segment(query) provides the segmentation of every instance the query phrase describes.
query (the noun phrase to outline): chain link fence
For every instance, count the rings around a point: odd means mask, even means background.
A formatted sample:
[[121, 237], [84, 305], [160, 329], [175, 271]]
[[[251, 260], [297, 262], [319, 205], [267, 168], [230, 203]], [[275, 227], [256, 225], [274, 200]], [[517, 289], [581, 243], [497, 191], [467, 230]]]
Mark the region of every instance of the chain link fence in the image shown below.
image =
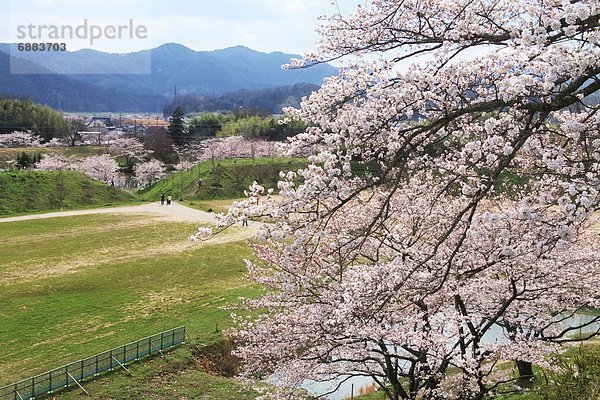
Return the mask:
[[96, 376], [106, 371], [122, 368], [128, 363], [139, 359], [185, 343], [186, 329], [184, 325], [164, 332], [159, 333], [119, 347], [100, 353], [41, 374], [0, 388], [0, 400], [27, 400], [37, 398], [73, 386], [80, 386], [79, 383], [87, 378]]

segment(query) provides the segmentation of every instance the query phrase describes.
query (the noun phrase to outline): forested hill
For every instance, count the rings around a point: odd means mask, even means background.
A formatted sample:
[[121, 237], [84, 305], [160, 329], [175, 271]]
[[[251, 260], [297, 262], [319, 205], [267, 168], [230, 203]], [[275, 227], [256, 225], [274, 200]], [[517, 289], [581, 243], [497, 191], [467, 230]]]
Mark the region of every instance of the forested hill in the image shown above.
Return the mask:
[[241, 108], [254, 110], [270, 114], [281, 114], [284, 107], [299, 107], [302, 98], [308, 96], [313, 92], [318, 90], [319, 86], [312, 84], [305, 83], [273, 88], [260, 89], [252, 91], [244, 89], [219, 95], [205, 95], [187, 94], [179, 96], [176, 99], [169, 101], [163, 109], [163, 114], [167, 116], [171, 115], [177, 106], [182, 107], [185, 113], [196, 112], [204, 112], [235, 111]]
[[65, 111], [150, 111], [154, 112], [161, 111], [165, 101], [164, 97], [135, 91], [131, 92], [109, 88], [102, 88], [83, 81], [56, 74], [44, 67], [26, 60], [13, 57], [13, 61], [20, 69], [35, 72], [28, 74], [10, 74], [10, 59], [8, 54], [0, 51], [0, 94], [13, 97], [26, 97], [37, 103], [45, 104], [53, 108]]
[[[6, 94], [27, 96], [34, 100], [62, 110], [71, 111], [162, 111], [163, 106], [172, 99], [175, 86], [179, 95], [190, 94], [208, 96], [218, 96], [244, 89], [250, 91], [303, 84], [321, 85], [325, 77], [337, 74], [337, 69], [327, 64], [319, 65], [304, 70], [286, 70], [281, 67], [296, 55], [278, 52], [263, 53], [241, 46], [212, 51], [195, 51], [179, 44], [169, 43], [153, 49], [133, 53], [117, 54], [88, 50], [53, 52], [18, 51], [13, 45], [0, 44], [0, 90]], [[31, 74], [10, 74], [10, 60], [8, 54], [18, 55], [18, 62], [21, 71], [31, 71]], [[138, 73], [131, 67], [139, 64], [140, 60], [150, 60], [148, 73]], [[81, 73], [90, 70], [91, 65], [96, 73]]]

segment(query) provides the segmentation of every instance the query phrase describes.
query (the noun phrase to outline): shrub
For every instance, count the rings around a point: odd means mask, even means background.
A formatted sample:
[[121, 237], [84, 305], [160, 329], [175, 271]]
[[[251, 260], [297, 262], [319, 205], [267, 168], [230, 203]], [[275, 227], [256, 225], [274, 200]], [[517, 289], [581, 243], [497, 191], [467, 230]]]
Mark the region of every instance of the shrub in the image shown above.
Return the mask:
[[551, 365], [542, 371], [543, 384], [537, 390], [540, 396], [545, 400], [593, 400], [600, 399], [600, 348], [581, 345], [571, 351], [569, 351], [564, 354], [553, 357], [550, 361]]

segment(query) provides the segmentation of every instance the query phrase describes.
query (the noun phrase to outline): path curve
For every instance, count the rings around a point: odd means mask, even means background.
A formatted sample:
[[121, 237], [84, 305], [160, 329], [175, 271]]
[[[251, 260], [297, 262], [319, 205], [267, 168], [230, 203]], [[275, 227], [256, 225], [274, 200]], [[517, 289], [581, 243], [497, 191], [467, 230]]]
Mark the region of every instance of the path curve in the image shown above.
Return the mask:
[[[175, 202], [170, 205], [161, 205], [155, 202], [133, 206], [123, 206], [82, 210], [64, 211], [0, 218], [0, 223], [5, 222], [12, 222], [41, 219], [96, 214], [111, 214], [144, 215], [171, 222], [189, 222], [201, 224], [210, 224], [214, 225], [216, 221], [213, 214], [181, 205]], [[228, 229], [219, 232], [213, 236], [201, 241], [207, 245], [245, 240], [254, 238], [259, 228], [264, 223], [253, 221], [249, 221], [249, 226], [238, 229]]]

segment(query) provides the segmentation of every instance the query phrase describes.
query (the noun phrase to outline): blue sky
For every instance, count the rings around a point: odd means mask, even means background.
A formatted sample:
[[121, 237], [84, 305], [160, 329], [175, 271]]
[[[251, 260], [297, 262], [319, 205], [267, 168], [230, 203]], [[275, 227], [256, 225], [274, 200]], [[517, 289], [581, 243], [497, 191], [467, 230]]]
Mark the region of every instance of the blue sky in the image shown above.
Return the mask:
[[[65, 42], [69, 51], [84, 48], [113, 52], [126, 52], [150, 48], [169, 42], [177, 42], [196, 50], [211, 50], [238, 45], [243, 45], [263, 52], [280, 51], [291, 53], [300, 53], [312, 51], [318, 38], [314, 31], [319, 22], [317, 18], [321, 15], [335, 13], [338, 9], [344, 13], [352, 11], [357, 3], [365, 0], [275, 0], [175, 0], [171, 1], [147, 0], [9, 0], [0, 19], [0, 42], [29, 42], [42, 41]], [[73, 30], [83, 25], [87, 19], [87, 28], [82, 28], [78, 31], [84, 38], [61, 36], [70, 34], [68, 29], [58, 33], [59, 39], [49, 37], [52, 27], [70, 26]], [[100, 38], [90, 41], [92, 25], [96, 26], [96, 32], [103, 30]], [[136, 28], [143, 26], [139, 32], [148, 32], [137, 36], [128, 35], [130, 27]], [[119, 38], [109, 27], [125, 26]], [[107, 38], [104, 32], [108, 28], [110, 34], [118, 37]], [[31, 24], [34, 30], [27, 30]]]

